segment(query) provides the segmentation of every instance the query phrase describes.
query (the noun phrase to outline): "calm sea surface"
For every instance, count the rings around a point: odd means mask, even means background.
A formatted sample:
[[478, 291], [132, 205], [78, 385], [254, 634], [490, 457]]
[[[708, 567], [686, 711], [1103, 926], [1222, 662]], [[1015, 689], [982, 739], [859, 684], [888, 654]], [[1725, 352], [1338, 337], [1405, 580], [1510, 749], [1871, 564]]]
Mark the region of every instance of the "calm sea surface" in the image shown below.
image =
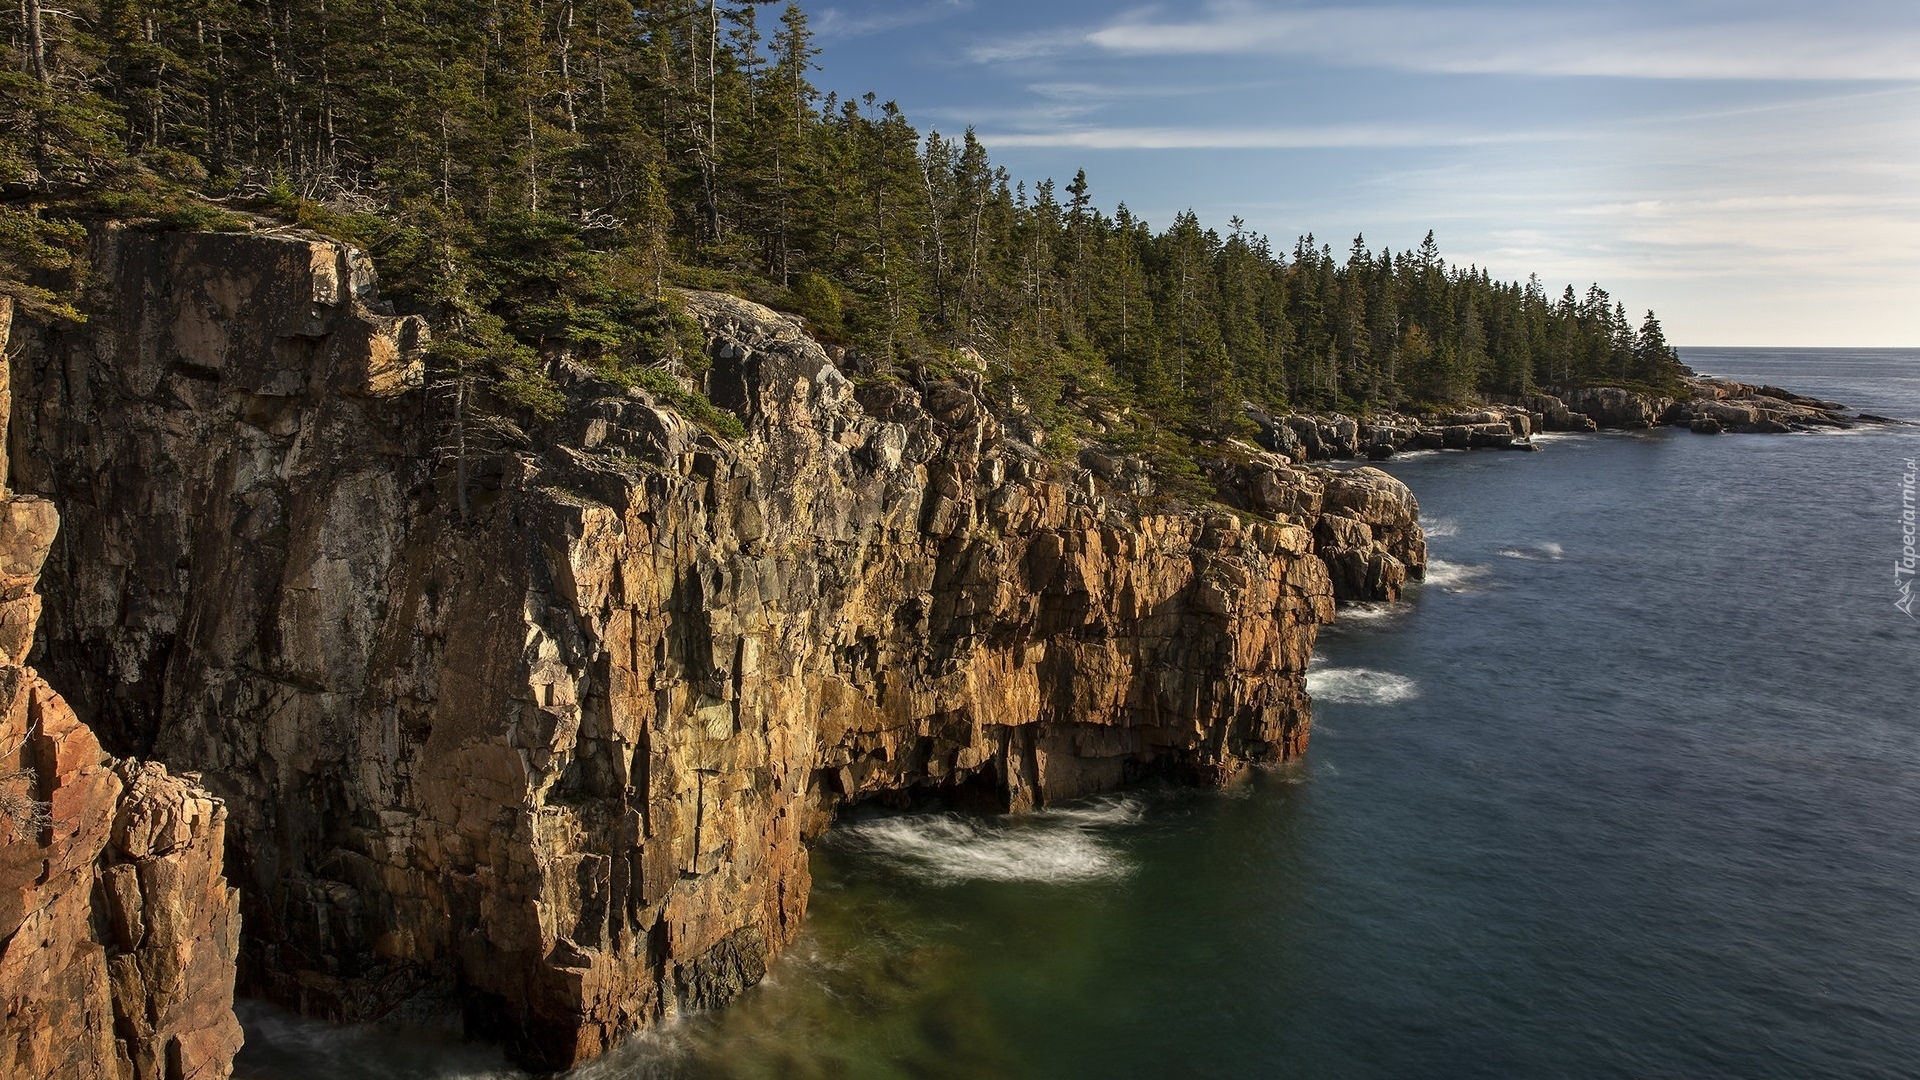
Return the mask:
[[[1541, 454], [1429, 453], [1388, 463], [1419, 495], [1435, 561], [1430, 579], [1404, 604], [1348, 610], [1322, 637], [1312, 676], [1317, 723], [1305, 764], [1225, 794], [1152, 789], [1017, 820], [925, 814], [851, 821], [817, 851], [812, 918], [800, 944], [734, 1008], [637, 1042], [577, 1075], [594, 1080], [653, 1077], [1910, 1077], [1920, 1074], [1920, 622], [1894, 608], [1904, 459], [1920, 454], [1920, 428], [1831, 435], [1699, 437], [1683, 431], [1552, 437]], [[325, 1028], [251, 1008], [241, 1077], [474, 1077], [511, 1074], [493, 1052], [423, 1037]], [[1776, 383], [1887, 415], [1920, 418], [1920, 350], [1683, 350], [1701, 371]]]

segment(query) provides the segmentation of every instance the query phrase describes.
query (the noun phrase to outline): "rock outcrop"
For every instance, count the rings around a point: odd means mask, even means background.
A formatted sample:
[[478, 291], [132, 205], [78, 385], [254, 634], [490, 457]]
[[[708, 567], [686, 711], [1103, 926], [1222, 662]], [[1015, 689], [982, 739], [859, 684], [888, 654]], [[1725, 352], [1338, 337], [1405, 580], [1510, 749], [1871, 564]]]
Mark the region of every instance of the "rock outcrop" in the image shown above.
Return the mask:
[[1427, 558], [1424, 534], [1418, 524], [1418, 504], [1413, 494], [1400, 480], [1370, 466], [1342, 471], [1297, 466], [1284, 457], [1242, 446], [1243, 456], [1237, 464], [1216, 463], [1214, 479], [1220, 494], [1234, 505], [1282, 521], [1313, 529], [1315, 553], [1329, 570], [1336, 599], [1341, 601], [1398, 600], [1407, 582], [1424, 577]]
[[1536, 450], [1535, 433], [1571, 433], [1676, 426], [1705, 434], [1733, 433], [1770, 434], [1902, 423], [1870, 414], [1850, 413], [1845, 405], [1801, 395], [1776, 387], [1687, 375], [1678, 398], [1619, 387], [1583, 387], [1554, 394], [1529, 394], [1462, 411], [1433, 411], [1416, 414], [1381, 412], [1357, 418], [1335, 413], [1273, 416], [1249, 403], [1246, 415], [1257, 427], [1263, 448], [1299, 463], [1365, 457], [1378, 461], [1408, 450], [1473, 449]]
[[1673, 404], [1673, 398], [1609, 386], [1580, 388], [1566, 391], [1561, 395], [1569, 411], [1587, 416], [1599, 429], [1631, 430], [1649, 428], [1658, 424], [1665, 413]]
[[[0, 1075], [51, 1080], [94, 1077], [133, 1080], [212, 1080], [228, 1076], [242, 1033], [231, 1009], [239, 931], [236, 896], [222, 875], [225, 809], [189, 777], [170, 776], [163, 766], [111, 758], [60, 695], [26, 665], [41, 605], [34, 586], [61, 524], [51, 502], [12, 494], [0, 483]], [[0, 299], [0, 403], [4, 403], [11, 304]], [[4, 443], [6, 413], [0, 411], [0, 443]]]
[[1774, 434], [1899, 423], [1882, 417], [1851, 412], [1841, 403], [1813, 398], [1776, 387], [1687, 374], [1682, 380], [1678, 398], [1617, 387], [1595, 387], [1565, 392], [1564, 398], [1542, 397], [1527, 399], [1555, 415], [1566, 412], [1565, 426], [1553, 425], [1548, 430], [1642, 429], [1657, 426], [1687, 427], [1698, 433]]
[[1892, 423], [1885, 418], [1850, 412], [1842, 404], [1798, 394], [1775, 386], [1749, 384], [1708, 377], [1688, 377], [1686, 397], [1668, 406], [1661, 416], [1661, 423], [1686, 427], [1703, 434], [1736, 433], [1773, 434], [1824, 429], [1849, 429], [1863, 424], [1872, 425]]
[[424, 325], [380, 309], [367, 263], [342, 245], [298, 236], [199, 236], [102, 230], [90, 258], [105, 288], [88, 327], [34, 333], [15, 372], [14, 472], [24, 488], [59, 500], [70, 525], [47, 570], [47, 668], [114, 749], [200, 772], [231, 814], [229, 872], [242, 888], [242, 987], [333, 1018], [368, 1018], [421, 991], [450, 988], [476, 1033], [501, 1039], [527, 1063], [559, 1068], [595, 1055], [623, 1032], [679, 1010], [717, 1005], [756, 980], [798, 928], [808, 897], [807, 845], [845, 804], [935, 790], [1025, 809], [1158, 775], [1212, 783], [1301, 753], [1311, 725], [1303, 682], [1316, 631], [1341, 598], [1391, 596], [1425, 561], [1411, 496], [1383, 474], [1334, 477], [1274, 464], [1236, 512], [1152, 506], [1120, 465], [1104, 478], [1005, 435], [974, 381], [855, 387], [795, 321], [729, 296], [688, 294], [714, 360], [702, 389], [747, 424], [747, 439], [724, 442], [652, 397], [555, 358], [568, 409], [530, 437], [503, 421], [471, 461], [449, 459], [446, 397], [421, 388]]
[[1258, 440], [1264, 449], [1299, 463], [1366, 457], [1378, 461], [1408, 450], [1471, 449], [1534, 450], [1533, 433], [1545, 430], [1565, 430], [1551, 425], [1546, 417], [1524, 404], [1487, 405], [1474, 410], [1418, 414], [1380, 412], [1357, 418], [1339, 414], [1294, 414], [1275, 417], [1249, 404], [1246, 415], [1259, 428]]

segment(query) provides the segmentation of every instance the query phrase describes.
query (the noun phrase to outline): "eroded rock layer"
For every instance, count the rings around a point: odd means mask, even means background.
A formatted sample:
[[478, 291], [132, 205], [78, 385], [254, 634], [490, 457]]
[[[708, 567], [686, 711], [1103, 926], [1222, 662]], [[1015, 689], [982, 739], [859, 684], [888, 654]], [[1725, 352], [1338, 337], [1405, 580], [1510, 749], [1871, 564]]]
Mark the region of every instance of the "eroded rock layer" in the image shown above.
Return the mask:
[[[0, 483], [0, 1076], [56, 1080], [97, 1077], [118, 1080], [213, 1080], [228, 1076], [242, 1035], [231, 1008], [239, 933], [237, 897], [222, 875], [225, 808], [188, 777], [171, 776], [163, 766], [111, 758], [62, 697], [26, 665], [41, 604], [34, 587], [61, 525], [52, 502], [12, 494]], [[0, 299], [0, 400], [5, 397], [10, 304]], [[4, 442], [5, 412], [0, 410], [0, 442]]]
[[680, 1009], [715, 1006], [752, 983], [798, 927], [808, 897], [807, 844], [847, 802], [936, 788], [1025, 809], [1159, 774], [1211, 782], [1301, 753], [1310, 727], [1303, 681], [1316, 628], [1342, 599], [1392, 596], [1425, 561], [1411, 494], [1385, 474], [1330, 476], [1269, 461], [1238, 512], [1141, 507], [1087, 470], [1050, 461], [1003, 433], [973, 381], [855, 387], [792, 319], [717, 293], [687, 296], [712, 346], [707, 393], [748, 424], [747, 439], [723, 443], [654, 399], [557, 360], [568, 411], [530, 437], [502, 421], [452, 437], [444, 395], [422, 385], [423, 324], [380, 313], [366, 262], [338, 244], [292, 236], [190, 236], [103, 230], [92, 261], [107, 286], [88, 327], [33, 337], [15, 374], [14, 472], [23, 488], [58, 498], [70, 524], [47, 573], [49, 669], [118, 749], [202, 772], [232, 813], [230, 873], [243, 888], [243, 985], [324, 1015], [365, 1018], [424, 988], [455, 987], [472, 1025], [537, 1065], [564, 1066], [601, 1052], [619, 1033]]

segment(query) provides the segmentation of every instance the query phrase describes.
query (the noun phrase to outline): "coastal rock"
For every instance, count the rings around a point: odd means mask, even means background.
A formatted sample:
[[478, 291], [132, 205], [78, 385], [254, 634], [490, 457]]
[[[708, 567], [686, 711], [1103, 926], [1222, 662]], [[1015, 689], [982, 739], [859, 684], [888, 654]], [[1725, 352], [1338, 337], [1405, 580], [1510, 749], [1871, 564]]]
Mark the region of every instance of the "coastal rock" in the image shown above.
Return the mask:
[[1378, 461], [1412, 449], [1480, 449], [1533, 450], [1532, 434], [1541, 427], [1529, 409], [1514, 405], [1490, 405], [1477, 411], [1428, 413], [1417, 415], [1383, 412], [1357, 418], [1334, 414], [1293, 414], [1275, 417], [1251, 403], [1245, 404], [1245, 413], [1258, 429], [1257, 441], [1262, 448], [1300, 463], [1363, 457]]
[[[93, 1077], [140, 1080], [215, 1080], [228, 1076], [243, 1035], [231, 1008], [239, 930], [237, 898], [223, 877], [225, 807], [202, 788], [155, 765], [112, 759], [68, 705], [24, 660], [32, 644], [38, 608], [35, 584], [59, 528], [59, 516], [47, 500], [12, 495], [0, 484], [0, 761], [0, 1075], [58, 1080]], [[11, 304], [0, 300], [0, 386], [6, 383]], [[0, 411], [0, 443], [5, 443], [7, 414]]]
[[1664, 421], [1705, 433], [1733, 432], [1738, 433], [1773, 434], [1822, 429], [1847, 429], [1863, 424], [1886, 424], [1892, 421], [1863, 414], [1850, 414], [1841, 403], [1800, 395], [1774, 386], [1756, 385], [1708, 377], [1687, 377], [1685, 397], [1670, 408]]
[[1601, 386], [1575, 389], [1565, 392], [1564, 399], [1569, 410], [1587, 415], [1598, 427], [1629, 430], [1649, 428], [1658, 423], [1674, 401], [1670, 398], [1633, 391], [1618, 387]]
[[[1729, 380], [1689, 375], [1683, 378], [1678, 399], [1617, 387], [1596, 387], [1566, 392], [1569, 406], [1592, 422], [1592, 428], [1634, 429], [1658, 425], [1682, 426], [1703, 434], [1736, 433], [1776, 434], [1821, 429], [1844, 429], [1863, 424], [1894, 423], [1884, 418], [1848, 412], [1840, 403], [1804, 396], [1776, 387], [1747, 384]], [[1526, 398], [1528, 405], [1548, 407], [1549, 428], [1557, 430], [1551, 405], [1557, 398]]]
[[[809, 886], [806, 844], [847, 804], [930, 792], [1024, 810], [1155, 775], [1211, 783], [1300, 754], [1311, 728], [1304, 679], [1317, 625], [1333, 617], [1338, 562], [1342, 596], [1388, 596], [1425, 560], [1411, 496], [1382, 474], [1301, 477], [1275, 458], [1255, 514], [1148, 504], [1123, 454], [1062, 466], [1036, 453], [1038, 431], [1002, 431], [977, 378], [856, 389], [796, 320], [720, 293], [683, 296], [709, 338], [708, 396], [748, 425], [735, 443], [693, 426], [659, 400], [556, 360], [567, 411], [534, 435], [506, 425], [459, 470], [446, 453], [444, 398], [412, 389], [424, 328], [375, 314], [368, 289], [345, 284], [363, 260], [344, 246], [301, 236], [210, 237], [103, 230], [90, 257], [111, 301], [83, 327], [35, 331], [15, 371], [15, 468], [25, 489], [58, 500], [70, 525], [47, 567], [47, 664], [113, 750], [197, 771], [225, 803], [244, 915], [241, 985], [326, 1017], [363, 1020], [423, 991], [451, 995], [472, 1029], [537, 1067], [562, 1068], [600, 1053], [624, 1032], [682, 1011], [716, 1006], [755, 981], [801, 923]], [[1333, 419], [1313, 435], [1352, 452], [1359, 428]], [[129, 843], [176, 832], [127, 820]]]
[[238, 898], [222, 876], [225, 807], [201, 788], [157, 765], [114, 760], [60, 697], [32, 674], [13, 669], [0, 722], [0, 784], [11, 808], [36, 799], [45, 806], [45, 827], [21, 831], [15, 816], [0, 851], [0, 1034], [0, 1075], [28, 1077], [222, 1078], [228, 1076], [243, 1035], [231, 1007], [239, 939]]
[[1399, 600], [1407, 580], [1423, 578], [1427, 560], [1424, 534], [1418, 526], [1418, 503], [1410, 489], [1395, 477], [1371, 467], [1345, 470], [1295, 466], [1279, 456], [1248, 451], [1238, 465], [1221, 464], [1215, 478], [1223, 495], [1240, 507], [1281, 520], [1311, 525], [1314, 552], [1327, 567], [1337, 602]]
[[1326, 478], [1323, 516], [1315, 534], [1320, 543], [1318, 551], [1333, 576], [1336, 596], [1343, 600], [1398, 600], [1408, 578], [1424, 578], [1427, 559], [1425, 539], [1417, 523], [1418, 505], [1413, 493], [1398, 479], [1377, 469], [1366, 467], [1332, 473]]
[[1531, 394], [1514, 400], [1521, 406], [1540, 419], [1534, 424], [1536, 430], [1555, 432], [1588, 432], [1598, 430], [1598, 426], [1594, 419], [1582, 412], [1573, 411], [1560, 397], [1548, 394]]
[[[1249, 403], [1245, 414], [1258, 426], [1260, 446], [1298, 462], [1363, 457], [1378, 461], [1408, 450], [1538, 450], [1533, 435], [1542, 432], [1592, 432], [1604, 429], [1634, 430], [1663, 425], [1686, 427], [1701, 433], [1777, 433], [1895, 423], [1883, 417], [1848, 412], [1842, 405], [1777, 388], [1688, 375], [1677, 399], [1622, 387], [1600, 386], [1561, 391], [1561, 396], [1539, 393], [1507, 398], [1478, 408], [1428, 411], [1412, 415], [1384, 411], [1356, 419], [1324, 414], [1274, 416]], [[1347, 430], [1355, 432], [1351, 443], [1343, 437]]]

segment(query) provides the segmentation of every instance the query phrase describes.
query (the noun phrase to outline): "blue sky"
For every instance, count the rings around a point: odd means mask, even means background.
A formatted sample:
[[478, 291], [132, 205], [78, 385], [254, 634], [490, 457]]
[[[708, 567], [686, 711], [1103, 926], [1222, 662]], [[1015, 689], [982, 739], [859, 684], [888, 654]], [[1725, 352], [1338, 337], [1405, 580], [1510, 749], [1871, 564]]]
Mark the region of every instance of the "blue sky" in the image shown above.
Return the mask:
[[1414, 247], [1431, 227], [1446, 256], [1515, 280], [1537, 271], [1550, 287], [1599, 281], [1636, 312], [1653, 307], [1681, 345], [1920, 345], [1920, 0], [1708, 0], [1355, 4], [1252, 0], [1134, 6], [1067, 0], [817, 0], [806, 5], [823, 49], [822, 89], [895, 99], [918, 127], [955, 135], [970, 124], [1016, 177], [1069, 179], [1082, 166], [1105, 209], [1121, 201], [1159, 227], [1187, 207], [1221, 230], [1235, 213], [1283, 247], [1308, 231], [1342, 252], [1358, 232], [1373, 246]]

